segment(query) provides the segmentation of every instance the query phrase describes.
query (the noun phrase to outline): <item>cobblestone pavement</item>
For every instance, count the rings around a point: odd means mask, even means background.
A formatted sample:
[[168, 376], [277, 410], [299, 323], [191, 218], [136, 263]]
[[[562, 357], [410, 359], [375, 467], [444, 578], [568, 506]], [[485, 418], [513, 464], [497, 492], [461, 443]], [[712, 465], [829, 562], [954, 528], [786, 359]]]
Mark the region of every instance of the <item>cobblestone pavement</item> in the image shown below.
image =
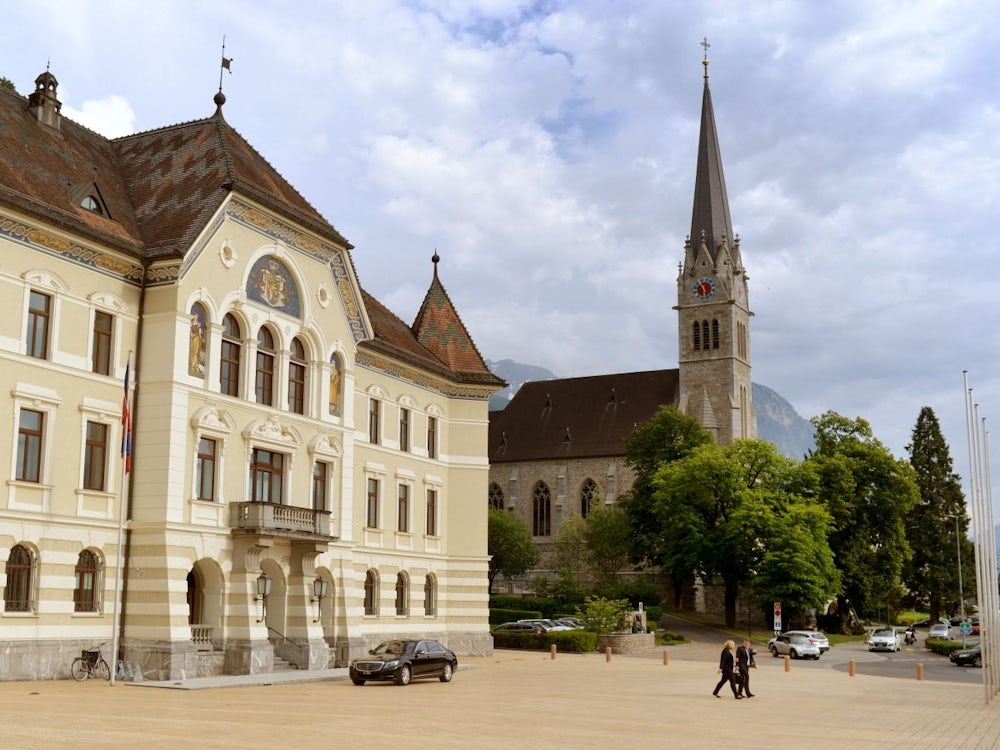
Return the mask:
[[[762, 659], [753, 676], [754, 699], [714, 698], [718, 646], [707, 643], [670, 647], [665, 665], [662, 647], [641, 657], [586, 655], [498, 651], [491, 657], [465, 659], [451, 684], [419, 680], [404, 688], [385, 683], [353, 687], [342, 670], [253, 678], [233, 677], [175, 683], [38, 682], [0, 683], [0, 701], [6, 718], [5, 745], [9, 748], [62, 748], [79, 744], [94, 748], [144, 747], [149, 748], [326, 748], [332, 746], [375, 748], [685, 748], [851, 750], [959, 746], [966, 750], [1000, 747], [1000, 700], [987, 707], [982, 686], [853, 675], [793, 662], [785, 672], [783, 660]], [[319, 679], [312, 682], [284, 682], [307, 677]]]

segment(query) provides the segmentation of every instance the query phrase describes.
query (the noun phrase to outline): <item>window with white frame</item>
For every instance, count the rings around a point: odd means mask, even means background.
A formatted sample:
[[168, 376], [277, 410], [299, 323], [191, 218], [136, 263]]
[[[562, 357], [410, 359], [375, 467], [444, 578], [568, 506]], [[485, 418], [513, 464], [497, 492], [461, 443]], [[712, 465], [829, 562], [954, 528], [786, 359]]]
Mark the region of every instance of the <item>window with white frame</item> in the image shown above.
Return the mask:
[[261, 327], [258, 333], [257, 342], [255, 377], [255, 395], [257, 403], [273, 407], [274, 401], [275, 348], [273, 333], [266, 327]]
[[398, 487], [397, 522], [397, 531], [406, 533], [410, 531], [410, 485], [400, 483]]
[[328, 490], [329, 464], [323, 461], [315, 461], [313, 465], [312, 482], [312, 504], [313, 510], [320, 511], [324, 511], [328, 509], [328, 500], [327, 502]]
[[112, 341], [114, 322], [114, 315], [95, 309], [92, 336], [91, 368], [93, 372], [104, 375], [109, 375], [111, 371], [112, 351]]
[[432, 574], [427, 574], [425, 578], [424, 589], [424, 612], [425, 616], [437, 616], [437, 582], [436, 577]]
[[26, 336], [26, 356], [42, 359], [47, 359], [49, 352], [49, 344], [52, 314], [52, 296], [31, 289], [29, 296]]
[[376, 570], [369, 569], [366, 573], [364, 588], [364, 614], [370, 616], [379, 615], [379, 582]]
[[300, 339], [296, 336], [291, 343], [288, 376], [288, 410], [297, 414], [304, 414], [307, 389], [307, 373], [306, 350]]
[[100, 608], [102, 561], [96, 553], [90, 550], [83, 550], [79, 555], [75, 569], [74, 612], [98, 612]]
[[410, 417], [411, 413], [409, 408], [399, 407], [399, 449], [404, 452], [410, 451]]
[[379, 444], [380, 440], [380, 403], [379, 399], [369, 398], [369, 411], [368, 426], [369, 442], [373, 444]]
[[426, 436], [427, 456], [432, 459], [437, 458], [437, 435], [438, 425], [437, 418], [433, 416], [427, 416], [427, 432]]
[[397, 616], [409, 616], [409, 577], [403, 570], [397, 574], [396, 580], [395, 597], [395, 610]]
[[85, 446], [83, 466], [83, 486], [84, 490], [101, 491], [106, 491], [106, 481], [108, 453], [108, 425], [100, 422], [87, 421], [85, 431]]
[[367, 481], [366, 514], [366, 527], [373, 529], [379, 528], [379, 498], [380, 480], [370, 476]]
[[284, 454], [261, 448], [253, 448], [250, 470], [251, 478], [251, 500], [255, 502], [267, 502], [277, 504], [282, 504], [284, 499]]
[[222, 394], [236, 397], [240, 395], [239, 391], [242, 347], [242, 333], [240, 325], [234, 315], [228, 313], [223, 320], [220, 365], [220, 390]]
[[429, 536], [438, 536], [438, 493], [436, 489], [426, 489], [426, 534]]
[[209, 437], [201, 436], [198, 440], [198, 450], [196, 460], [195, 498], [199, 500], [213, 503], [217, 498], [216, 491], [216, 484], [218, 457], [218, 441]]
[[15, 479], [20, 481], [37, 483], [41, 481], [44, 438], [45, 416], [43, 412], [27, 409], [21, 409], [19, 414], [17, 452], [17, 462], [15, 468]]

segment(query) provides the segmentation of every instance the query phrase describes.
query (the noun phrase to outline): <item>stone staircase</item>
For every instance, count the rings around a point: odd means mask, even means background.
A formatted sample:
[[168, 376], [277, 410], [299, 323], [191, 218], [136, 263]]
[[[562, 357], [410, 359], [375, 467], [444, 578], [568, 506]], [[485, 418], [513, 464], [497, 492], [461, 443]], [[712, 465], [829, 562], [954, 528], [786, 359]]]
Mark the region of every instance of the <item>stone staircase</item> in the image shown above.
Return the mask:
[[287, 672], [297, 670], [297, 666], [276, 655], [273, 657], [273, 663], [272, 672]]

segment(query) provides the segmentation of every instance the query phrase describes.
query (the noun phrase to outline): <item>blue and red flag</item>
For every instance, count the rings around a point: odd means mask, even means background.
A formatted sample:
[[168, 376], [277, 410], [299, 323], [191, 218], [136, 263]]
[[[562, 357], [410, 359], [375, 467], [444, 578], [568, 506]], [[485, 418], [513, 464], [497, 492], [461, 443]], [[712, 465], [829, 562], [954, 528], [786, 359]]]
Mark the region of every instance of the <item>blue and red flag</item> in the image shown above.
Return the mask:
[[129, 406], [129, 395], [130, 363], [128, 363], [126, 369], [124, 384], [124, 392], [122, 406], [122, 456], [124, 460], [124, 466], [126, 475], [131, 471], [132, 456], [132, 425], [131, 414]]

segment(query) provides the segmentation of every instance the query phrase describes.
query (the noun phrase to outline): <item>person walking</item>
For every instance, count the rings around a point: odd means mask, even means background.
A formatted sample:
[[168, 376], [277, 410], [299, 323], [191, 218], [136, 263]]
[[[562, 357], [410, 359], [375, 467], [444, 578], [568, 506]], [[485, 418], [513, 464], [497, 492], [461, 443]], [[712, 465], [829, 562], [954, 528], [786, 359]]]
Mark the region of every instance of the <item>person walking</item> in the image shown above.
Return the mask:
[[748, 698], [755, 697], [750, 691], [749, 683], [750, 679], [750, 669], [756, 667], [754, 656], [756, 652], [753, 648], [749, 639], [744, 639], [742, 645], [736, 649], [736, 658], [738, 673], [737, 679], [738, 691], [738, 695], [744, 695]]
[[734, 650], [735, 645], [733, 640], [728, 640], [725, 643], [720, 655], [719, 671], [722, 676], [718, 683], [713, 691], [715, 697], [719, 698], [719, 690], [728, 682], [732, 690], [735, 699], [740, 699], [743, 697], [737, 693], [737, 685], [735, 679], [735, 670], [736, 662]]

